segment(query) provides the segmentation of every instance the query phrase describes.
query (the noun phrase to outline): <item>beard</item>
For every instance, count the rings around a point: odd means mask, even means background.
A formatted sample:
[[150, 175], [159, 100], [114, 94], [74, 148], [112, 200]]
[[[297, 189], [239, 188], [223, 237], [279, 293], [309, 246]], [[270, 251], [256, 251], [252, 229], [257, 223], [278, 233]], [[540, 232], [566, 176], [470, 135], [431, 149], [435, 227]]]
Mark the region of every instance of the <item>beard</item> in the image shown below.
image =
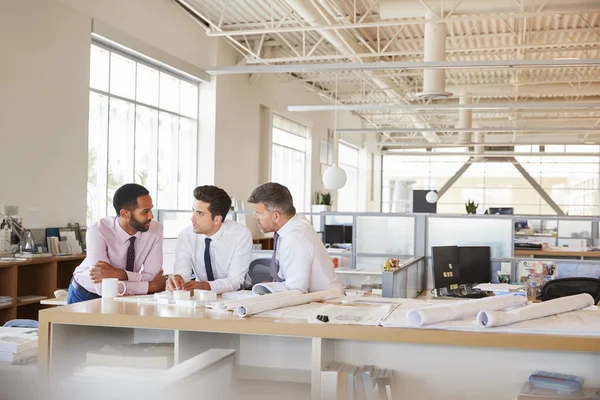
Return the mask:
[[142, 223], [135, 219], [131, 219], [129, 222], [130, 226], [137, 231], [142, 232], [147, 232], [149, 229], [151, 220], [147, 221], [144, 223]]

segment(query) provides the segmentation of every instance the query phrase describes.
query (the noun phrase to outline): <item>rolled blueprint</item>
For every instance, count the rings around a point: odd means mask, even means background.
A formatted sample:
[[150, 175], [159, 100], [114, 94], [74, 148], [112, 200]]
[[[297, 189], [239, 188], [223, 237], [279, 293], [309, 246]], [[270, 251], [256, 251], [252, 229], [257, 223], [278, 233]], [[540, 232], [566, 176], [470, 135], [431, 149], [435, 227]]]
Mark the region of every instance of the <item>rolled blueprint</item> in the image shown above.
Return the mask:
[[476, 316], [481, 310], [502, 310], [508, 308], [518, 307], [526, 305], [527, 301], [526, 297], [517, 295], [500, 295], [457, 303], [429, 307], [411, 310], [407, 312], [407, 318], [410, 325], [417, 326], [422, 326], [424, 325]]
[[238, 305], [235, 310], [235, 314], [241, 317], [245, 317], [262, 312], [280, 308], [289, 307], [308, 303], [328, 300], [339, 297], [342, 295], [340, 291], [336, 289], [330, 289], [328, 290], [291, 296], [276, 298], [276, 295], [266, 296], [270, 298], [266, 301], [261, 302], [247, 303], [242, 305]]
[[480, 311], [476, 319], [478, 326], [486, 328], [490, 327], [507, 325], [523, 321], [535, 319], [581, 309], [595, 304], [594, 299], [590, 294], [585, 293], [576, 295], [564, 297], [540, 303], [534, 304], [518, 309], [505, 312], [491, 311]]
[[215, 303], [213, 306], [214, 309], [222, 311], [231, 311], [235, 310], [238, 306], [243, 305], [249, 304], [260, 303], [266, 301], [271, 301], [274, 299], [278, 299], [293, 296], [297, 296], [302, 294], [301, 291], [292, 290], [290, 291], [281, 292], [273, 294], [268, 294], [250, 298], [236, 300], [222, 301]]

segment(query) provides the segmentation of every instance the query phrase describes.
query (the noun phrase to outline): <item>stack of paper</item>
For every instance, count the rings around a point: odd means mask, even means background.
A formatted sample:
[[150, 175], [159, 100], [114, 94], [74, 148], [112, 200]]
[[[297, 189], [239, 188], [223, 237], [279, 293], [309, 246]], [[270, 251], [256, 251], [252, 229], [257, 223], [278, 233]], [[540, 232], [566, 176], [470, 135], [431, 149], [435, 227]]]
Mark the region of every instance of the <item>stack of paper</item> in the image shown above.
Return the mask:
[[24, 364], [35, 361], [37, 360], [38, 338], [38, 329], [20, 328], [2, 328], [0, 331], [0, 361], [9, 362], [13, 364]]

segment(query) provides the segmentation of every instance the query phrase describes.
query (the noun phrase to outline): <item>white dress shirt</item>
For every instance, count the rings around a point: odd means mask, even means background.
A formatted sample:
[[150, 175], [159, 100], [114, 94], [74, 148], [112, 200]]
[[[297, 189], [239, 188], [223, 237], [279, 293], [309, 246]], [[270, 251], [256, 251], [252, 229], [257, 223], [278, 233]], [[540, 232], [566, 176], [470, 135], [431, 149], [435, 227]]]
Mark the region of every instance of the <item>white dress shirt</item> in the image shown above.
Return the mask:
[[277, 232], [279, 236], [276, 256], [279, 261], [279, 277], [284, 280], [283, 284], [290, 290], [300, 290], [304, 292], [314, 292], [336, 288], [341, 291], [341, 285], [336, 276], [331, 258], [321, 240], [306, 217], [300, 214], [296, 214], [281, 228]]
[[[235, 291], [242, 289], [247, 280], [247, 275], [252, 256], [252, 236], [250, 230], [242, 224], [229, 220], [225, 220], [219, 231], [210, 237], [211, 241], [209, 249], [213, 273], [215, 280], [208, 282], [212, 290], [221, 293]], [[176, 258], [173, 272], [182, 276], [185, 281], [190, 281], [192, 269], [198, 281], [207, 281], [207, 276], [204, 259], [205, 243], [206, 234], [196, 234], [191, 226], [179, 233], [176, 249]]]

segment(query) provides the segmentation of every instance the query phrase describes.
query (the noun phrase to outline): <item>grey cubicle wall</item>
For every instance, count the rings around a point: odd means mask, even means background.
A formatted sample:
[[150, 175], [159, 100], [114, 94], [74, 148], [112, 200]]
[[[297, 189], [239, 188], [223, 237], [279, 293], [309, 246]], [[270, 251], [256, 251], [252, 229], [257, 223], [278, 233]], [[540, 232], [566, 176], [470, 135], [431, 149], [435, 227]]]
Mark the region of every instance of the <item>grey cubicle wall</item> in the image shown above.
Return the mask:
[[[353, 241], [356, 245], [346, 252], [331, 254], [343, 258], [350, 267], [365, 272], [382, 271], [383, 265], [388, 258], [398, 258], [405, 260], [415, 257], [425, 257], [426, 288], [433, 288], [431, 273], [431, 247], [446, 245], [483, 245], [491, 247], [493, 280], [501, 262], [511, 262], [512, 277], [517, 276], [519, 262], [529, 257], [515, 257], [513, 251], [515, 221], [527, 220], [533, 223], [541, 221], [547, 226], [551, 226], [559, 246], [568, 244], [575, 239], [585, 239], [588, 246], [598, 246], [600, 217], [516, 215], [459, 215], [400, 213], [370, 213], [327, 212], [323, 213], [302, 213], [310, 220], [312, 215], [319, 216], [323, 227], [326, 219], [343, 219], [345, 223], [352, 221], [353, 227]], [[189, 219], [190, 211], [158, 210], [158, 221], [172, 225], [178, 221], [184, 225]], [[228, 218], [248, 225], [253, 232], [257, 231], [252, 220], [252, 212], [235, 211], [229, 214]], [[577, 264], [590, 266], [597, 265], [600, 271], [600, 260], [560, 260], [561, 263], [570, 267]], [[256, 257], [270, 257], [270, 251], [256, 251]]]

